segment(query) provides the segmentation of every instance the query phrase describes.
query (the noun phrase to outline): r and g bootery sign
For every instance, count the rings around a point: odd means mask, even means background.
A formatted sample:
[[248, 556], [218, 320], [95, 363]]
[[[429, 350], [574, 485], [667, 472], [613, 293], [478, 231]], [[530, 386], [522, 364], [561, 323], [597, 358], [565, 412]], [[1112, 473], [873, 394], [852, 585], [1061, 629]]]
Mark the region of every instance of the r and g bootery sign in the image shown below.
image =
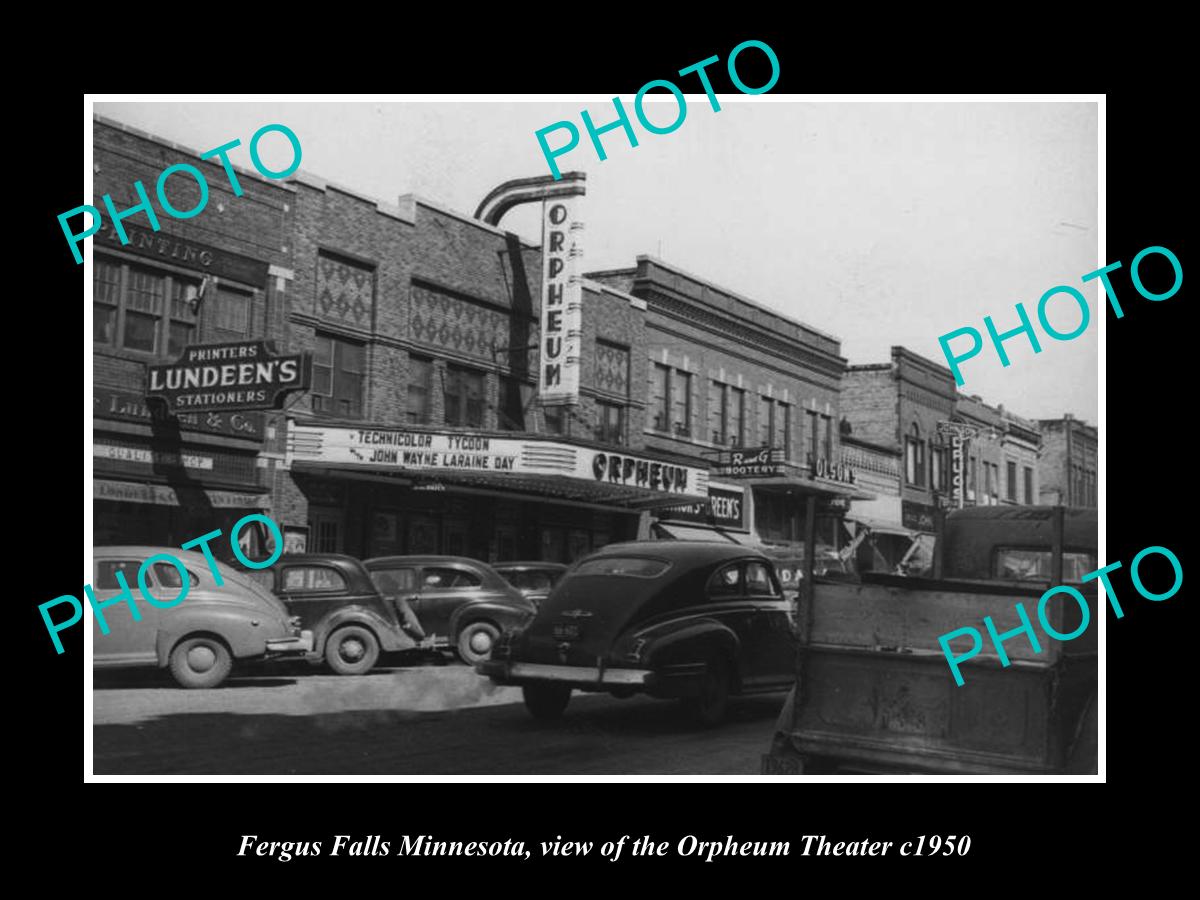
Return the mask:
[[277, 409], [288, 393], [309, 388], [311, 376], [311, 358], [308, 354], [276, 355], [272, 345], [262, 340], [228, 344], [189, 346], [175, 363], [149, 367], [147, 397], [165, 399], [170, 412], [241, 409]]

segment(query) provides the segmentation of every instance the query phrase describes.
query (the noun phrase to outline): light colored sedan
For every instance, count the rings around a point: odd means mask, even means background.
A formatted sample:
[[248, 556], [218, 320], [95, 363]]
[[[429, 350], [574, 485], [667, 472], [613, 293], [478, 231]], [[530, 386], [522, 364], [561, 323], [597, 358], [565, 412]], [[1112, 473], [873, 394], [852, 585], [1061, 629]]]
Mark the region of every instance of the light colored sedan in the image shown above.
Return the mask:
[[[224, 682], [236, 661], [303, 655], [312, 649], [312, 632], [301, 632], [298, 621], [290, 617], [282, 603], [246, 575], [219, 561], [215, 564], [223, 582], [219, 586], [204, 555], [172, 547], [112, 546], [94, 548], [92, 591], [101, 613], [93, 615], [93, 666], [97, 668], [153, 666], [168, 668], [178, 684], [186, 688], [212, 688]], [[181, 561], [190, 580], [186, 597], [176, 605], [163, 608], [147, 602], [138, 587], [139, 570], [148, 558], [165, 553]], [[149, 594], [166, 605], [182, 592], [182, 572], [168, 561], [156, 561], [146, 568], [144, 579]], [[141, 620], [135, 619], [129, 600], [123, 600], [119, 572], [127, 585]], [[101, 627], [101, 616], [107, 626], [107, 634]]]

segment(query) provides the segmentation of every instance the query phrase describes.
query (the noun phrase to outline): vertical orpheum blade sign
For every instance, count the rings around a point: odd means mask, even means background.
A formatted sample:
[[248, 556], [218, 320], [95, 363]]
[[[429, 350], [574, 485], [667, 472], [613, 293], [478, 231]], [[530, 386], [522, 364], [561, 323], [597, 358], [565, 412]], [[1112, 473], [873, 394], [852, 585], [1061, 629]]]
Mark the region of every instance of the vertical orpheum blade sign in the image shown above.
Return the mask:
[[583, 223], [578, 220], [578, 196], [548, 198], [543, 204], [543, 285], [541, 317], [539, 392], [542, 404], [575, 404], [579, 402], [582, 332], [582, 281], [581, 268]]

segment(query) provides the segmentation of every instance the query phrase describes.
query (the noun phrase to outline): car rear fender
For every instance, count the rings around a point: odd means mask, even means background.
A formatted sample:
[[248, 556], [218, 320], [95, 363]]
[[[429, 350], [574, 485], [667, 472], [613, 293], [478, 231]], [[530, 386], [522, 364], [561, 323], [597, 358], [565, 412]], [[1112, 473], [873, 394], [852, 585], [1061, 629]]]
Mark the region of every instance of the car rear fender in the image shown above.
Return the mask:
[[462, 605], [452, 614], [449, 622], [451, 639], [456, 638], [461, 627], [473, 621], [483, 620], [492, 622], [502, 630], [520, 625], [533, 614], [533, 610], [501, 601], [480, 601]]
[[371, 630], [379, 641], [382, 650], [390, 652], [410, 649], [416, 645], [398, 627], [374, 610], [364, 606], [353, 605], [340, 608], [331, 613], [314, 627], [314, 645], [313, 652], [318, 655], [323, 654], [327, 637], [339, 627], [352, 624], [361, 625]]
[[157, 664], [161, 667], [167, 666], [171, 651], [180, 640], [190, 634], [203, 633], [215, 635], [225, 641], [235, 659], [260, 656], [266, 652], [266, 641], [289, 637], [287, 628], [271, 614], [240, 609], [224, 604], [208, 604], [200, 603], [164, 614], [156, 639]]
[[717, 619], [701, 618], [663, 624], [638, 632], [634, 640], [646, 640], [647, 644], [642, 654], [646, 664], [652, 669], [680, 663], [701, 661], [714, 657], [725, 657], [740, 684], [740, 640], [735, 632]]

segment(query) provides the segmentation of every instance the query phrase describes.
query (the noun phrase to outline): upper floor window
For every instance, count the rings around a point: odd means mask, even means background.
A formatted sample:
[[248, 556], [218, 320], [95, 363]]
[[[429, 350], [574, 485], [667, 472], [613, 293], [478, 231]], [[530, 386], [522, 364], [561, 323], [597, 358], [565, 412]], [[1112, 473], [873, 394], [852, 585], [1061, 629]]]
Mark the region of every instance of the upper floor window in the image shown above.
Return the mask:
[[1035, 501], [1034, 498], [1034, 471], [1032, 467], [1026, 466], [1023, 468], [1024, 484], [1024, 503], [1027, 505], [1033, 505]]
[[773, 447], [774, 415], [774, 404], [770, 397], [760, 395], [758, 406], [758, 435], [757, 446]]
[[1014, 503], [1018, 501], [1018, 488], [1017, 463], [1014, 461], [1006, 461], [1006, 499]]
[[484, 376], [481, 372], [453, 365], [447, 365], [444, 380], [444, 420], [446, 424], [481, 428], [483, 424], [484, 396]]
[[219, 342], [243, 340], [249, 335], [252, 315], [252, 293], [220, 285], [214, 296], [205, 301], [212, 304], [205, 314], [210, 325], [211, 337]]
[[497, 411], [497, 423], [500, 430], [513, 431], [526, 431], [526, 412], [532, 400], [533, 387], [525, 382], [509, 377], [501, 377], [499, 381], [500, 396]]
[[619, 445], [624, 444], [624, 408], [620, 405], [597, 400], [596, 407], [596, 422], [595, 439], [600, 442]]
[[363, 415], [363, 386], [365, 371], [365, 344], [318, 332], [315, 337], [313, 359], [311, 396], [313, 412], [355, 418]]
[[197, 313], [193, 305], [201, 282], [197, 279], [97, 255], [95, 259], [93, 290], [93, 341], [117, 348], [163, 357], [176, 357], [196, 339]]
[[407, 422], [413, 424], [429, 424], [432, 420], [432, 392], [434, 367], [431, 359], [414, 356], [409, 356], [406, 418]]
[[650, 387], [651, 426], [654, 430], [668, 432], [676, 436], [691, 437], [691, 374], [656, 362], [650, 370]]
[[714, 380], [710, 381], [708, 402], [709, 438], [712, 443], [721, 445], [742, 446], [744, 439], [743, 429], [745, 398], [745, 390]]
[[925, 453], [925, 442], [921, 439], [919, 426], [914, 421], [910, 434], [905, 436], [905, 469], [907, 483], [916, 486], [923, 487], [925, 483], [926, 470]]
[[934, 447], [930, 449], [931, 469], [931, 487], [935, 490], [944, 492], [948, 490], [947, 452], [945, 447]]

